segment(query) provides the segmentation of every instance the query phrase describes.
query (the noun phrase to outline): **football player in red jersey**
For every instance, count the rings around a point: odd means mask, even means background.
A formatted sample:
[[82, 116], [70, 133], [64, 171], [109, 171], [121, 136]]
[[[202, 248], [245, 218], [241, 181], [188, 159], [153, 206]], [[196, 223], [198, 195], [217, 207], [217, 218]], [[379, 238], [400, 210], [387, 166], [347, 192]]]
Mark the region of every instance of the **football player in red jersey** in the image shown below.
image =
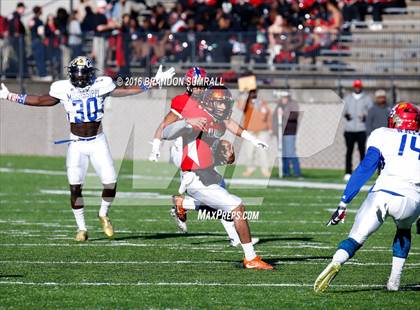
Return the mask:
[[180, 193], [186, 192], [193, 198], [203, 204], [217, 210], [222, 210], [228, 217], [233, 219], [235, 229], [239, 237], [245, 256], [243, 263], [245, 268], [252, 269], [261, 269], [272, 270], [272, 266], [266, 263], [255, 253], [247, 220], [245, 214], [245, 206], [240, 198], [229, 193], [222, 184], [223, 178], [215, 169], [216, 162], [213, 149], [217, 148], [225, 131], [232, 112], [233, 100], [230, 92], [225, 86], [214, 86], [205, 91], [201, 104], [190, 100], [181, 112], [182, 119], [165, 126], [162, 135], [164, 139], [171, 140], [182, 137], [182, 157], [180, 166], [182, 178], [180, 189]]
[[[160, 155], [160, 147], [163, 128], [172, 123], [180, 119], [187, 117], [190, 124], [197, 127], [203, 126], [204, 120], [191, 117], [192, 113], [190, 110], [194, 111], [201, 101], [203, 93], [207, 86], [203, 79], [208, 76], [204, 69], [197, 67], [193, 67], [185, 75], [184, 80], [186, 87], [186, 92], [174, 98], [171, 103], [171, 109], [157, 129], [154, 136], [152, 151], [149, 157], [150, 161], [157, 161]], [[191, 197], [179, 195], [173, 197], [174, 205], [171, 211], [172, 216], [173, 216], [180, 231], [187, 232], [186, 217], [187, 210], [208, 209]], [[230, 115], [224, 121], [220, 121], [218, 125], [217, 133], [221, 137], [224, 133], [226, 128], [235, 134], [251, 141], [256, 147], [267, 148], [266, 144], [256, 139], [246, 131], [241, 128], [235, 121], [231, 120]], [[220, 219], [229, 237], [230, 244], [235, 247], [240, 245], [240, 239], [235, 229], [233, 221], [228, 221]], [[181, 165], [182, 151], [182, 136], [175, 140], [171, 150], [171, 160], [179, 169]], [[254, 244], [258, 242], [258, 237], [251, 240]]]

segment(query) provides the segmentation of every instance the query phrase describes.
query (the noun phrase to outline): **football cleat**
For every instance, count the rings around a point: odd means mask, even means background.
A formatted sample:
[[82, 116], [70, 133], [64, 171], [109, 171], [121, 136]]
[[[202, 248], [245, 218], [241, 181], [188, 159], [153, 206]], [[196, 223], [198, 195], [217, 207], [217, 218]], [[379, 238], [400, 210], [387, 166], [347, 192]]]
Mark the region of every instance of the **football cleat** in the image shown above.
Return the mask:
[[329, 286], [332, 281], [336, 276], [340, 270], [341, 268], [341, 264], [337, 263], [331, 262], [318, 277], [315, 282], [314, 285], [314, 291], [317, 292], [322, 292], [326, 290]]
[[83, 242], [88, 240], [88, 236], [87, 231], [83, 230], [78, 230], [76, 235], [75, 240], [79, 242]]
[[271, 270], [274, 268], [271, 265], [263, 261], [261, 257], [260, 256], [256, 256], [255, 258], [249, 261], [245, 258], [244, 258], [243, 262], [244, 268], [248, 269], [267, 270]]
[[416, 223], [416, 230], [417, 234], [419, 234], [420, 236], [420, 218], [419, 218]]
[[184, 198], [182, 195], [175, 195], [172, 197], [173, 205], [174, 205], [171, 210], [171, 215], [174, 219], [179, 230], [183, 233], [187, 233], [187, 227], [186, 223], [187, 219], [187, 213], [186, 209], [184, 209], [182, 205]]
[[112, 225], [110, 221], [108, 216], [98, 216], [100, 222], [102, 226], [104, 232], [107, 237], [110, 238], [114, 236], [114, 230]]
[[[229, 239], [229, 242], [232, 247], [237, 247], [241, 245], [240, 241], [236, 242], [232, 239]], [[258, 238], [251, 238], [252, 245], [258, 244], [257, 243], [261, 240]]]
[[392, 279], [390, 278], [387, 283], [387, 290], [390, 291], [398, 291], [399, 289], [400, 283], [400, 279]]

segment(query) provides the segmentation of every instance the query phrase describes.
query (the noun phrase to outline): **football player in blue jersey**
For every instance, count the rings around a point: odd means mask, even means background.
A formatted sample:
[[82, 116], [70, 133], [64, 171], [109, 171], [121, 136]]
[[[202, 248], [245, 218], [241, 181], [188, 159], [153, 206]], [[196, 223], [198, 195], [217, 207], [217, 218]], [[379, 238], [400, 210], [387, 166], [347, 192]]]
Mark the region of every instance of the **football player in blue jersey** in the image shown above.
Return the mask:
[[346, 187], [338, 207], [327, 225], [335, 225], [343, 221], [346, 214], [347, 206], [357, 194], [362, 186], [366, 183], [379, 167], [380, 174], [357, 213], [354, 224], [347, 239], [343, 240], [340, 244], [330, 263], [315, 281], [314, 290], [320, 292], [326, 290], [341, 268], [344, 263], [354, 256], [358, 249], [360, 249], [369, 236], [381, 227], [388, 216], [392, 217], [396, 225], [396, 232], [392, 248], [393, 252], [392, 269], [387, 285], [388, 291], [395, 291], [399, 290], [402, 271], [411, 246], [411, 227], [420, 214], [420, 135], [419, 131], [420, 117], [420, 110], [411, 103], [402, 102], [393, 107], [389, 117], [388, 128], [379, 128], [373, 131], [368, 139], [366, 156], [352, 175]]
[[[102, 200], [98, 216], [106, 236], [111, 237], [115, 234], [108, 216], [108, 210], [116, 194], [117, 177], [108, 144], [102, 129], [101, 121], [103, 117], [105, 100], [108, 96], [119, 97], [138, 94], [147, 90], [149, 85], [135, 85], [128, 87], [117, 88], [112, 79], [106, 76], [97, 76], [92, 60], [87, 57], [79, 56], [71, 61], [68, 67], [69, 79], [57, 81], [51, 84], [49, 94], [39, 96], [33, 95], [11, 93], [4, 84], [1, 85], [0, 94], [0, 99], [4, 99], [24, 105], [49, 107], [62, 102], [67, 113], [67, 117], [70, 123], [70, 138], [60, 142], [69, 143], [66, 162], [68, 181], [70, 185], [71, 205], [78, 227], [76, 241], [86, 241], [88, 237], [84, 214], [84, 206], [82, 192], [82, 188], [88, 168], [89, 160], [92, 164], [103, 185]], [[175, 75], [174, 67], [164, 72], [161, 65], [153, 80], [155, 84], [161, 84]]]

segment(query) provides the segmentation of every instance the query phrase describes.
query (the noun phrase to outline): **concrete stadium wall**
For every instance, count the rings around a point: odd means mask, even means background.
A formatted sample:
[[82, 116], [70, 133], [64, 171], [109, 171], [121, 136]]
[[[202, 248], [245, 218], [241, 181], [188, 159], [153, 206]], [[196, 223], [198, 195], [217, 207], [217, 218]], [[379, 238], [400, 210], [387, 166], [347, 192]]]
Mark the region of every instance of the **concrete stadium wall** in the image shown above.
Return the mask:
[[[182, 92], [182, 88], [170, 88], [166, 90], [154, 90], [148, 93], [131, 97], [119, 98], [110, 98], [106, 106], [104, 121], [104, 131], [107, 135], [114, 158], [119, 159], [123, 158], [146, 159], [151, 149], [150, 142], [153, 136], [154, 131], [162, 118], [168, 112], [170, 98]], [[293, 97], [299, 101], [303, 117], [301, 121], [298, 133], [298, 152], [303, 167], [336, 168], [342, 169], [344, 165], [344, 154], [345, 150], [341, 117], [342, 104], [337, 96], [332, 91], [318, 90], [292, 91]], [[22, 154], [60, 156], [66, 155], [67, 145], [54, 145], [52, 141], [68, 138], [69, 126], [63, 106], [59, 105], [54, 107], [46, 108], [23, 106], [13, 103], [0, 101], [0, 154]], [[48, 84], [38, 83], [30, 83], [26, 92], [34, 94], [48, 93]], [[234, 141], [239, 164], [244, 164], [245, 160], [240, 148], [240, 141], [227, 134], [227, 139]], [[261, 90], [258, 95], [269, 102], [274, 107], [273, 90]], [[271, 161], [274, 161], [277, 155], [277, 143], [273, 137], [269, 149]], [[169, 157], [169, 149], [170, 143], [164, 143], [161, 160], [167, 161]], [[233, 116], [237, 121], [241, 121], [242, 114], [239, 110], [235, 109]], [[8, 83], [9, 89], [17, 92], [17, 85]], [[355, 164], [359, 161], [355, 155]]]

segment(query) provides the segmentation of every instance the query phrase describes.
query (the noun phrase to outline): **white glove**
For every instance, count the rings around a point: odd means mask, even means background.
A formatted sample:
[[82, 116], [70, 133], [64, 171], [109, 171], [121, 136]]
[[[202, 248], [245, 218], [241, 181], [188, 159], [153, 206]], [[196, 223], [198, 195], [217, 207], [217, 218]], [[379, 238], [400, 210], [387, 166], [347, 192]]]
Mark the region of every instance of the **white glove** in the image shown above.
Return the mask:
[[172, 67], [165, 71], [163, 71], [162, 66], [161, 64], [154, 78], [155, 83], [159, 85], [160, 88], [164, 82], [172, 78], [175, 74], [175, 69], [176, 68]]
[[0, 99], [8, 99], [8, 95], [10, 94], [9, 90], [7, 88], [4, 83], [1, 83], [0, 94]]
[[251, 142], [255, 147], [263, 149], [268, 149], [268, 144], [256, 138], [247, 131], [245, 130], [242, 131], [241, 137], [246, 140]]
[[337, 209], [332, 215], [328, 223], [327, 222], [327, 226], [340, 224], [339, 223], [341, 222], [344, 223], [345, 215], [346, 217], [347, 204], [341, 201]]
[[160, 157], [160, 148], [161, 140], [155, 138], [152, 142], [152, 151], [149, 156], [149, 161], [156, 162], [157, 162], [159, 157]]

